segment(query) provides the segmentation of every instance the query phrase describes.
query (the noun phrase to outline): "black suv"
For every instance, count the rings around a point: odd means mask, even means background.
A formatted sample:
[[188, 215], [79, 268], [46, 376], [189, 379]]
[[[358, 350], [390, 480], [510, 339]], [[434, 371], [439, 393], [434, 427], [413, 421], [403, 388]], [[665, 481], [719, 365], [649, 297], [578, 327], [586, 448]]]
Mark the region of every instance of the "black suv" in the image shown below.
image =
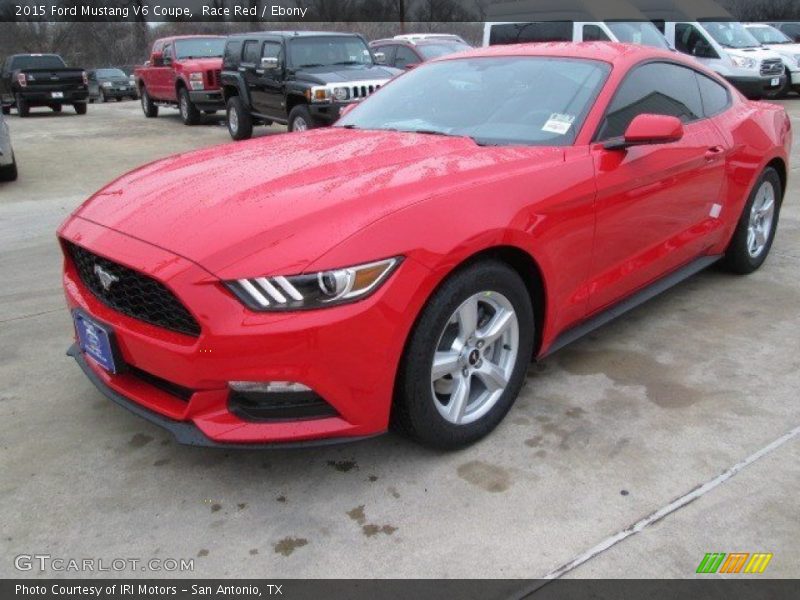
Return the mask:
[[320, 32], [259, 32], [228, 37], [225, 49], [221, 82], [227, 109], [229, 132], [234, 140], [251, 138], [253, 125], [276, 122], [288, 125], [289, 131], [299, 131], [332, 124], [339, 116], [341, 107], [366, 97], [402, 71], [376, 64], [365, 38], [355, 34]]

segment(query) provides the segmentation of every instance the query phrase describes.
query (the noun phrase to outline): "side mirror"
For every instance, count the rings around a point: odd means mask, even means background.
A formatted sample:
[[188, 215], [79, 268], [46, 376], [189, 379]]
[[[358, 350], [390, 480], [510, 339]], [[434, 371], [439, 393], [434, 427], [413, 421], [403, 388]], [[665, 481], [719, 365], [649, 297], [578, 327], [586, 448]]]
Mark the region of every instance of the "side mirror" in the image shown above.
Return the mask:
[[265, 70], [274, 70], [278, 68], [279, 62], [277, 57], [262, 57], [260, 63], [261, 68]]
[[357, 105], [357, 103], [352, 103], [342, 107], [340, 110], [339, 117], [341, 118], [343, 117], [353, 110]]
[[377, 64], [382, 64], [380, 65], [386, 64], [386, 57], [385, 53], [381, 52], [374, 52], [373, 56], [376, 63]]
[[683, 138], [684, 132], [683, 123], [677, 117], [651, 114], [642, 114], [635, 117], [628, 127], [623, 137], [611, 139], [604, 143], [604, 147], [609, 150], [615, 150], [624, 149], [632, 146], [665, 144], [677, 142]]

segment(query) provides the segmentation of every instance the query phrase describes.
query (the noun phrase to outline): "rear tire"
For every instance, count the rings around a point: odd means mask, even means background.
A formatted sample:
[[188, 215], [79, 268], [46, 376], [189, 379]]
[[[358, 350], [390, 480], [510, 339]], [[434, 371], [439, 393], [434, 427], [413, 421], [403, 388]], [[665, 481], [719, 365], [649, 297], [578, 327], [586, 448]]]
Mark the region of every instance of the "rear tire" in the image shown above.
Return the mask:
[[770, 251], [776, 233], [783, 194], [780, 176], [774, 168], [768, 167], [761, 175], [744, 207], [736, 229], [722, 261], [722, 266], [733, 273], [748, 274], [758, 269], [765, 261]]
[[62, 111], [62, 106], [60, 105], [52, 105], [50, 106], [51, 110], [55, 113], [61, 113]]
[[425, 445], [442, 449], [456, 449], [474, 443], [489, 433], [499, 424], [513, 404], [522, 386], [532, 356], [534, 340], [534, 314], [528, 290], [519, 275], [506, 264], [493, 260], [485, 260], [466, 267], [449, 277], [431, 297], [420, 315], [408, 340], [398, 373], [391, 418], [392, 425]]
[[288, 122], [288, 129], [290, 132], [297, 131], [304, 131], [316, 128], [316, 124], [313, 119], [307, 106], [303, 104], [299, 104], [290, 111]]
[[157, 105], [153, 102], [148, 93], [146, 89], [142, 86], [140, 96], [142, 109], [144, 114], [146, 118], [157, 118], [159, 110]]
[[17, 180], [18, 176], [17, 164], [14, 157], [11, 164], [4, 166], [0, 167], [0, 182], [9, 182]]
[[188, 90], [185, 88], [181, 88], [178, 94], [179, 110], [183, 123], [188, 126], [197, 125], [201, 120], [201, 114], [200, 112], [191, 101]]
[[73, 107], [77, 115], [86, 115], [88, 107], [87, 103], [77, 103], [73, 105]]
[[233, 139], [238, 141], [248, 139], [252, 137], [253, 124], [252, 117], [249, 112], [245, 107], [239, 96], [233, 96], [228, 99], [227, 106], [227, 121], [229, 133]]
[[25, 118], [29, 116], [30, 112], [30, 107], [25, 99], [21, 95], [17, 94], [15, 98], [16, 107], [19, 118]]

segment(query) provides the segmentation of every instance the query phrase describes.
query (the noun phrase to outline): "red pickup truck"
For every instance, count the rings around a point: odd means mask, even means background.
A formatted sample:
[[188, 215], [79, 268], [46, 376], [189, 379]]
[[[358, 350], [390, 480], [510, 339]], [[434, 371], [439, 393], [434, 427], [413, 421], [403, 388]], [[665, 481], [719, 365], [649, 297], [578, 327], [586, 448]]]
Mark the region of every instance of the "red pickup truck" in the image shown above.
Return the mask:
[[225, 108], [220, 86], [220, 77], [225, 41], [224, 36], [176, 36], [155, 40], [149, 61], [143, 66], [135, 68], [134, 73], [143, 111], [147, 118], [158, 117], [159, 106], [177, 107], [185, 125], [199, 124], [203, 113], [210, 114]]

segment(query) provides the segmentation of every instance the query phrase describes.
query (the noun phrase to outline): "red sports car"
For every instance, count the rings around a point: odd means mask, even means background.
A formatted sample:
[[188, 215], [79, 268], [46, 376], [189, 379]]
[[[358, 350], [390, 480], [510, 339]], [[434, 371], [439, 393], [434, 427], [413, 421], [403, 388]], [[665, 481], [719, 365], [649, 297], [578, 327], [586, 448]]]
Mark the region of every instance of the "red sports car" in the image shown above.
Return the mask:
[[173, 432], [179, 441], [199, 445], [252, 445], [341, 441], [379, 434], [393, 425], [425, 444], [446, 448], [464, 446], [486, 435], [502, 420], [516, 398], [530, 363], [718, 260], [736, 274], [760, 268], [770, 250], [786, 185], [792, 126], [782, 107], [747, 101], [723, 80], [682, 55], [640, 46], [586, 43], [492, 47], [429, 62], [397, 79], [346, 114], [333, 128], [270, 137], [188, 153], [151, 163], [109, 184], [78, 209], [58, 231], [65, 256], [64, 285], [77, 337], [70, 351], [95, 385], [111, 399]]

